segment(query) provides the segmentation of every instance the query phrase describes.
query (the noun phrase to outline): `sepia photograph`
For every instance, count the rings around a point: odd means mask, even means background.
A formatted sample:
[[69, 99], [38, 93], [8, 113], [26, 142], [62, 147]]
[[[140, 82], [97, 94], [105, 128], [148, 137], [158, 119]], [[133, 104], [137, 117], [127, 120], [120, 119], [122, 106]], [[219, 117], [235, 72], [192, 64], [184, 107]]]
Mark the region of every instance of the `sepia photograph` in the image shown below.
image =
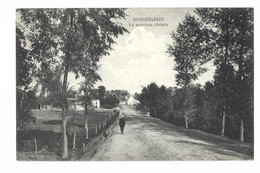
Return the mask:
[[217, 161], [254, 160], [254, 8], [161, 8], [17, 8], [15, 25], [16, 37], [16, 161]]

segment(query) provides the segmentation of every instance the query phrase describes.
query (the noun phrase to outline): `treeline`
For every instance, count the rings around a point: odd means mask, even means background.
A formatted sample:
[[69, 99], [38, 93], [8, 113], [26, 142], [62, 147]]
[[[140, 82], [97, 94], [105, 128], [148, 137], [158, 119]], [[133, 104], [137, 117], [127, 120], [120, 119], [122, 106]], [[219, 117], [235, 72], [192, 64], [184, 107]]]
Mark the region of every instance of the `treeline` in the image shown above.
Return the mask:
[[[40, 109], [44, 107], [49, 106], [56, 108], [61, 108], [62, 106], [61, 102], [62, 94], [61, 90], [62, 84], [61, 78], [63, 73], [59, 66], [54, 69], [50, 70], [51, 69], [46, 69], [44, 75], [39, 72], [36, 73], [37, 79], [36, 85], [31, 88], [29, 98], [30, 104], [30, 108], [35, 109]], [[87, 94], [81, 94], [85, 92], [85, 82], [82, 82], [79, 89], [77, 90], [73, 87], [68, 87], [66, 95], [66, 98], [73, 98], [77, 97], [78, 101], [80, 101], [84, 107], [85, 100], [90, 108], [92, 104], [91, 100], [100, 100], [100, 106], [104, 108], [112, 108], [118, 105], [120, 101], [125, 101], [126, 97], [130, 95], [128, 91], [124, 90], [106, 90], [105, 86], [100, 86], [97, 88], [93, 87], [89, 88]], [[66, 107], [68, 108], [68, 103], [66, 103]], [[86, 100], [85, 95], [88, 95]]]
[[104, 108], [112, 108], [118, 106], [118, 105], [120, 102], [121, 101], [126, 101], [126, 98], [130, 95], [128, 91], [126, 90], [105, 90], [107, 89], [103, 86], [100, 86], [96, 89], [91, 89], [90, 92], [88, 101], [89, 100], [96, 99], [100, 100], [100, 106]]
[[[40, 109], [49, 106], [53, 108], [62, 108], [61, 102], [62, 94], [60, 89], [62, 85], [61, 76], [62, 78], [62, 71], [58, 67], [55, 71], [50, 71], [44, 75], [39, 75], [37, 78], [37, 82], [35, 86], [30, 90], [29, 95], [27, 95], [30, 107], [30, 108], [35, 109]], [[100, 100], [100, 106], [104, 108], [112, 108], [118, 106], [120, 101], [126, 101], [126, 99], [131, 94], [126, 90], [106, 90], [105, 86], [100, 86], [97, 88], [93, 87], [88, 89], [87, 95], [87, 99], [85, 98], [85, 94], [81, 94], [85, 92], [85, 85], [81, 83], [81, 87], [77, 90], [73, 87], [68, 87], [66, 97], [69, 98], [77, 98], [79, 102], [81, 102], [84, 107], [85, 101], [87, 101], [87, 106], [92, 107], [92, 100]], [[68, 108], [68, 105], [65, 106]]]
[[[253, 9], [247, 8], [199, 8], [194, 11], [194, 15], [187, 14], [183, 22], [179, 23], [177, 29], [171, 33], [172, 44], [168, 45], [167, 53], [173, 58], [175, 64], [173, 68], [177, 73], [175, 78], [176, 82], [179, 87], [167, 93], [165, 87], [159, 87], [153, 83], [144, 88], [139, 97], [143, 108], [148, 106], [151, 115], [164, 119], [173, 123], [185, 126], [187, 128], [195, 128], [207, 131], [237, 139], [253, 142], [253, 103], [254, 69], [253, 38]], [[216, 69], [213, 82], [207, 82], [203, 87], [194, 84], [200, 75], [207, 71], [204, 65], [210, 61], [213, 61]]]
[[[171, 87], [167, 88], [163, 85], [159, 87], [156, 83], [152, 83], [145, 87], [143, 89], [141, 94], [137, 95], [137, 98], [142, 104], [138, 107], [144, 111], [149, 111], [151, 116], [155, 117], [167, 122], [173, 123], [173, 124], [185, 127], [185, 121], [184, 112], [188, 111], [189, 121], [188, 119], [189, 128], [197, 129], [205, 131], [211, 133], [216, 134], [220, 134], [222, 127], [222, 120], [219, 99], [221, 99], [218, 94], [217, 89], [218, 91], [217, 85], [211, 82], [207, 82], [204, 86], [198, 85], [190, 85], [186, 92], [188, 93], [188, 103], [185, 103], [185, 93], [184, 88]], [[230, 96], [229, 104], [228, 115], [226, 119], [226, 131], [225, 135], [233, 139], [239, 139], [240, 131], [238, 112], [237, 103], [236, 105], [237, 100], [233, 93], [230, 93], [231, 97]], [[253, 142], [253, 111], [254, 110], [250, 109], [245, 110], [247, 114], [247, 118], [244, 123], [244, 129], [246, 134], [245, 141], [249, 142]]]

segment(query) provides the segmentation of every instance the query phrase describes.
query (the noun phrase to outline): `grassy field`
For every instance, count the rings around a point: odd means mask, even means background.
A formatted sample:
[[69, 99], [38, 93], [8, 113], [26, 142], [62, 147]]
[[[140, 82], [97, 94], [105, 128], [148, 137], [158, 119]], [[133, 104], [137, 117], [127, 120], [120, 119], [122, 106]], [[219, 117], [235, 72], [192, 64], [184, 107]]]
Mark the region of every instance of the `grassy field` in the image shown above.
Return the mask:
[[[62, 131], [62, 122], [61, 111], [40, 110], [32, 110], [33, 115], [37, 118], [37, 119], [36, 123], [32, 124], [31, 127], [32, 131], [33, 130], [52, 131], [57, 133], [61, 133]], [[96, 109], [98, 110], [90, 111], [87, 118], [88, 122], [88, 126], [90, 129], [95, 127], [99, 122], [104, 121], [105, 118], [108, 118], [108, 116], [114, 110], [108, 109]], [[68, 114], [67, 119], [68, 124], [70, 124], [75, 125], [79, 127], [83, 127], [85, 123], [85, 120], [84, 111], [81, 110], [77, 111], [73, 110], [69, 110], [67, 114]]]
[[[33, 115], [37, 118], [36, 123], [32, 124], [28, 132], [20, 131], [17, 132], [17, 160], [61, 160], [60, 156], [61, 152], [62, 144], [62, 134], [61, 136], [62, 129], [62, 122], [61, 111], [55, 110], [32, 110]], [[73, 139], [74, 132], [76, 131], [76, 146], [78, 155], [79, 157], [83, 144], [83, 143], [87, 144], [91, 138], [100, 133], [112, 123], [116, 117], [115, 118], [115, 113], [119, 110], [115, 108], [113, 109], [104, 109], [100, 108], [89, 112], [87, 117], [88, 121], [89, 135], [89, 139], [86, 139], [86, 133], [84, 128], [85, 120], [84, 111], [69, 110], [66, 117], [67, 119], [67, 131], [68, 139], [70, 154], [71, 154]], [[34, 139], [38, 140], [37, 141], [37, 145], [38, 151], [37, 155], [35, 154]], [[25, 148], [24, 140], [28, 140], [29, 142]]]

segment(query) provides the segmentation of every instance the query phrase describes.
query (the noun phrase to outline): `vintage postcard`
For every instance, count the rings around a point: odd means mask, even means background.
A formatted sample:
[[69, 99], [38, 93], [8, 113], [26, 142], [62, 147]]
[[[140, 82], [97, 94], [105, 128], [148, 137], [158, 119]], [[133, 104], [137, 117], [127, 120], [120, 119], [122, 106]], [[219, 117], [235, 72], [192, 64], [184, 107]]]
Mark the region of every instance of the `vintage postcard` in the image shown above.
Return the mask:
[[36, 8], [16, 8], [16, 156], [17, 161], [173, 161], [254, 160], [254, 8]]

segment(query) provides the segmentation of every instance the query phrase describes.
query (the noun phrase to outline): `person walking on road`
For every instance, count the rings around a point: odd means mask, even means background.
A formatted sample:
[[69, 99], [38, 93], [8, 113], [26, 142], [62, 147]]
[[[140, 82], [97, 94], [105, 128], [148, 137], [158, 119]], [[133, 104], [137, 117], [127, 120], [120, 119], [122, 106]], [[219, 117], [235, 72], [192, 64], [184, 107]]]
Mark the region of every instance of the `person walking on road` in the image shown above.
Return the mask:
[[120, 115], [119, 124], [121, 132], [121, 134], [124, 134], [125, 120], [125, 118], [123, 114]]

